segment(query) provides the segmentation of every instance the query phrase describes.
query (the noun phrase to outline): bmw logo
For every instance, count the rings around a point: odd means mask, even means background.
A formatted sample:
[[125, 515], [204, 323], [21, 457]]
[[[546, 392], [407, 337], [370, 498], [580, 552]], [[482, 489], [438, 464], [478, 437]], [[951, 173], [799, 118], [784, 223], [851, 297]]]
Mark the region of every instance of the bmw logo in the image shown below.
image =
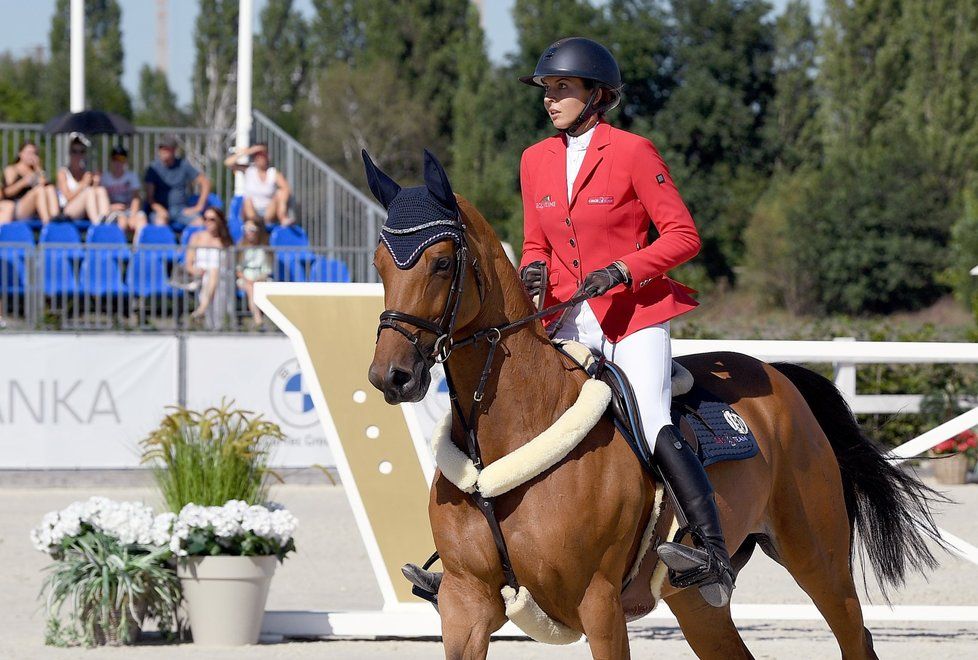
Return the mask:
[[286, 425], [296, 428], [306, 428], [314, 426], [318, 421], [311, 395], [296, 359], [291, 359], [276, 370], [271, 381], [270, 392], [270, 399], [272, 407], [276, 414]]

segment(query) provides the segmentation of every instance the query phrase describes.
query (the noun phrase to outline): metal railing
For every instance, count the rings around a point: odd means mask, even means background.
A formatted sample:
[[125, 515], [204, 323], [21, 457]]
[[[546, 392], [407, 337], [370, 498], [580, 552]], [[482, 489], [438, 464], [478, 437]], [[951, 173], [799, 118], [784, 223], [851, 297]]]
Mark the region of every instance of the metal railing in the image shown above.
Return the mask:
[[[55, 243], [31, 244], [1, 243], [0, 248], [0, 312], [11, 330], [94, 331], [236, 331], [252, 329], [243, 276], [245, 247], [231, 247], [221, 250], [213, 298], [205, 311], [201, 309], [202, 294], [208, 285], [208, 276], [194, 277], [187, 270], [188, 246]], [[374, 251], [361, 248], [265, 247], [267, 270], [270, 280], [304, 282], [349, 282], [352, 274], [370, 267]]]
[[[256, 141], [268, 144], [270, 162], [281, 171], [290, 183], [299, 218], [313, 245], [341, 248], [375, 248], [379, 238], [379, 230], [386, 217], [386, 211], [259, 111], [254, 111], [253, 129]], [[355, 281], [372, 282], [377, 281], [376, 274], [369, 264], [367, 270], [356, 272]]]

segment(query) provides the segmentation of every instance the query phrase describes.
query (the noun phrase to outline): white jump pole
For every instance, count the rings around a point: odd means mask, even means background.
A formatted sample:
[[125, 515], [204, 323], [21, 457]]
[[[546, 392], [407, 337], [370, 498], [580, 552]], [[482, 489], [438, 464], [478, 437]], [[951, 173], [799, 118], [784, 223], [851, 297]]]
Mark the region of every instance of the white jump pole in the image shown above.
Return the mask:
[[71, 0], [70, 11], [70, 112], [79, 112], [85, 109], [85, 73], [84, 50], [84, 0]]
[[[238, 45], [237, 80], [236, 121], [236, 129], [235, 148], [241, 148], [249, 146], [252, 121], [252, 50], [253, 33], [252, 22], [253, 4], [252, 0], [239, 0]], [[243, 173], [236, 172], [235, 177], [235, 195], [243, 195], [244, 179]]]

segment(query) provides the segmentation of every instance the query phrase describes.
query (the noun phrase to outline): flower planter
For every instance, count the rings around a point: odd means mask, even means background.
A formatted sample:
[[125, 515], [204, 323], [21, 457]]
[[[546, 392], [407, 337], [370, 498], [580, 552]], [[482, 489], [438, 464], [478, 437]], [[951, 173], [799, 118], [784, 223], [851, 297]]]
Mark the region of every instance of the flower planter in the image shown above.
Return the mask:
[[[129, 609], [127, 599], [121, 609], [112, 609], [109, 615], [108, 630], [98, 623], [94, 624], [93, 639], [96, 645], [120, 646], [136, 643], [139, 639], [142, 623], [146, 615], [147, 607], [145, 600], [138, 601], [135, 606], [136, 618], [133, 618], [133, 612]], [[125, 621], [126, 633], [121, 636], [117, 632]]]
[[194, 643], [206, 645], [242, 645], [258, 643], [270, 581], [275, 571], [277, 560], [274, 555], [250, 557], [230, 556], [194, 556], [183, 558], [178, 562], [178, 573], [187, 605], [191, 629]]
[[932, 462], [935, 477], [938, 482], [944, 484], [962, 484], [966, 483], [968, 467], [968, 459], [966, 455], [962, 454], [947, 456], [942, 456], [938, 455]]

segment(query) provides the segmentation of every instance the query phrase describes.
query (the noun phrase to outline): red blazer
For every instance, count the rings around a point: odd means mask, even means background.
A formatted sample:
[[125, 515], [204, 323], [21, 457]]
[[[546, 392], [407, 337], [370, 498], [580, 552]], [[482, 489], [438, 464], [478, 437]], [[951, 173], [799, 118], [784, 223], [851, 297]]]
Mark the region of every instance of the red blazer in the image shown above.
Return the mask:
[[[701, 242], [691, 216], [682, 200], [659, 153], [649, 140], [600, 122], [595, 129], [573, 188], [571, 203], [567, 204], [566, 147], [562, 134], [547, 138], [525, 150], [521, 160], [521, 183], [524, 212], [524, 240], [521, 267], [539, 259], [548, 265], [547, 306], [567, 300], [576, 292], [586, 274], [618, 260], [627, 264], [632, 284], [618, 287], [588, 302], [608, 339], [615, 342], [638, 330], [658, 324], [691, 310], [698, 304], [690, 295], [696, 291], [666, 277], [667, 271], [697, 255]], [[650, 224], [657, 230], [659, 236], [650, 242]]]

